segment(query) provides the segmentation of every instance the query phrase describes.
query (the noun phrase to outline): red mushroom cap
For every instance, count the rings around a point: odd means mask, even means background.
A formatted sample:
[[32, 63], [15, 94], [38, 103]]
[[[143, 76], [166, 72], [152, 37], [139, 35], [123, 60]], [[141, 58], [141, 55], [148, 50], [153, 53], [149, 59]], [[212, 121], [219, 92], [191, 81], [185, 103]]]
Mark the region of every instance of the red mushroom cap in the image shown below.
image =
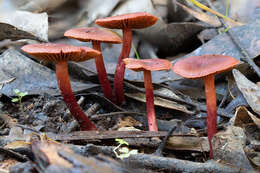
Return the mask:
[[135, 13], [132, 13], [121, 15], [103, 18], [104, 19], [97, 19], [95, 23], [103, 27], [113, 29], [120, 29], [127, 28], [140, 29], [148, 27], [154, 24], [155, 24], [158, 19], [158, 18], [148, 13], [144, 12], [139, 12]]
[[119, 35], [112, 31], [105, 29], [96, 28], [92, 27], [82, 27], [84, 28], [79, 28], [71, 29], [65, 32], [64, 35], [65, 36], [69, 38], [76, 39], [84, 42], [95, 41], [103, 42], [108, 43], [112, 43], [117, 44], [122, 43], [122, 40]]
[[74, 61], [78, 62], [87, 60], [95, 57], [100, 55], [101, 53], [100, 52], [90, 48], [86, 47], [80, 47], [64, 44], [47, 43], [44, 43], [40, 44], [31, 44], [23, 46], [21, 49], [25, 52], [33, 56], [38, 59], [46, 61]]
[[203, 55], [201, 56], [194, 56], [183, 59], [175, 63], [173, 67], [173, 71], [181, 76], [185, 78], [194, 79], [201, 78], [208, 75], [221, 73], [222, 72], [227, 71], [233, 68], [241, 62], [234, 58], [229, 56], [219, 55]]
[[146, 59], [140, 60], [131, 58], [127, 58], [123, 60], [126, 65], [126, 68], [136, 71], [145, 71], [143, 70], [152, 71], [168, 70], [170, 69], [172, 64], [171, 63], [170, 61], [162, 59]]

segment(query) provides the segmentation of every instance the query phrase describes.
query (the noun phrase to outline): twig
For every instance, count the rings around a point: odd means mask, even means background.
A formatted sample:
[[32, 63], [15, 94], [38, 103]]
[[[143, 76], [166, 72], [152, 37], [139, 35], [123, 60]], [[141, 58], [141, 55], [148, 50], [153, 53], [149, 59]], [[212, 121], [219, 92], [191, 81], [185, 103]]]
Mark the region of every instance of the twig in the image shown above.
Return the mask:
[[132, 115], [139, 115], [143, 116], [147, 115], [145, 113], [135, 112], [123, 112], [119, 111], [121, 112], [115, 112], [100, 114], [96, 114], [92, 116], [91, 115], [91, 120], [97, 120], [108, 117], [113, 116], [125, 114], [128, 115], [134, 114]]
[[200, 163], [189, 161], [172, 158], [153, 156], [155, 155], [141, 154], [138, 154], [134, 155], [130, 155], [130, 157], [123, 160], [127, 165], [135, 165], [135, 167], [143, 167], [153, 169], [157, 169], [162, 170], [165, 172], [184, 172], [188, 173], [197, 172], [205, 172], [224, 173], [222, 172], [229, 173], [236, 173], [240, 172], [240, 169], [235, 167], [231, 167], [218, 163], [214, 161], [210, 161], [205, 163]]
[[97, 102], [95, 103], [88, 108], [86, 112], [85, 110], [86, 115], [90, 116], [91, 118], [93, 114], [94, 115], [101, 107], [101, 105]]
[[[180, 98], [176, 98], [170, 97], [164, 94], [159, 93], [156, 91], [154, 91], [154, 95], [159, 97], [163, 98], [177, 102], [183, 103], [193, 107], [196, 107], [197, 105], [195, 103], [187, 101], [188, 100], [184, 100]], [[124, 82], [124, 83], [127, 87], [132, 88], [136, 90], [141, 92], [145, 92], [145, 89], [143, 88], [136, 87], [136, 86], [128, 82]]]
[[[153, 132], [155, 131], [77, 131], [72, 133], [66, 134], [59, 134], [47, 133], [48, 137], [49, 137], [55, 140], [66, 141], [84, 140], [88, 141], [99, 140], [113, 139], [118, 138], [146, 138], [159, 137], [163, 137], [167, 135], [167, 132], [163, 131]], [[193, 136], [195, 135], [177, 134], [172, 134], [172, 136]]]
[[178, 126], [175, 126], [171, 128], [168, 133], [163, 140], [157, 149], [154, 154], [158, 156], [162, 156], [162, 152], [165, 147], [167, 141], [172, 134], [173, 132], [177, 127]]
[[223, 97], [218, 107], [219, 108], [221, 108], [227, 99], [229, 93], [228, 88], [229, 87], [225, 87], [225, 92]]
[[25, 156], [11, 150], [0, 147], [0, 153], [2, 153], [6, 154], [11, 157], [14, 158], [19, 161], [24, 162], [30, 160]]
[[29, 130], [39, 135], [40, 133], [41, 135], [41, 132], [33, 128], [19, 124], [16, 124], [16, 126], [21, 128], [24, 129]]
[[[242, 60], [250, 65], [254, 70], [258, 76], [259, 78], [260, 76], [260, 70], [259, 68], [255, 63], [250, 57], [248, 51], [242, 47], [237, 38], [235, 37], [234, 36], [230, 29], [227, 30], [227, 35], [229, 36], [232, 41], [244, 58], [240, 59]], [[228, 26], [223, 19], [221, 19], [218, 15], [217, 17], [222, 24], [225, 28], [228, 28]], [[208, 0], [206, 0], [206, 1], [210, 7], [211, 8], [216, 11], [216, 9], [212, 3]]]

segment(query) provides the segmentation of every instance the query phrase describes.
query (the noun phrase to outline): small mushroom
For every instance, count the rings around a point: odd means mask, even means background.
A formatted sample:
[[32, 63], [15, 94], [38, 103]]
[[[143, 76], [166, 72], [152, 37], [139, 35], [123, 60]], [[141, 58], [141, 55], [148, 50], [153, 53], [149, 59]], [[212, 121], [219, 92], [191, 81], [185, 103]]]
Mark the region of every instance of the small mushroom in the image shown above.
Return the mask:
[[185, 78], [194, 79], [203, 78], [205, 87], [206, 102], [207, 108], [207, 127], [208, 137], [210, 148], [210, 158], [214, 157], [213, 156], [213, 152], [212, 145], [211, 141], [215, 133], [217, 133], [217, 117], [216, 96], [214, 79], [214, 75], [230, 70], [239, 64], [239, 61], [233, 57], [221, 55], [204, 55], [200, 56], [194, 56], [190, 57], [180, 60], [174, 64], [173, 68], [172, 68], [174, 72]]
[[132, 29], [140, 29], [145, 28], [151, 26], [157, 22], [158, 18], [150, 14], [143, 12], [139, 12], [135, 13], [132, 13], [121, 15], [103, 18], [104, 19], [97, 19], [95, 23], [103, 27], [113, 29], [122, 29], [123, 31], [123, 42], [122, 49], [118, 62], [116, 69], [116, 72], [114, 80], [114, 90], [117, 101], [117, 104], [122, 104], [125, 100], [124, 92], [123, 87], [123, 83], [125, 68], [125, 64], [123, 63], [123, 59], [129, 57], [130, 52], [131, 48], [132, 38]]
[[158, 131], [157, 123], [155, 114], [154, 105], [154, 96], [153, 91], [152, 80], [151, 71], [169, 70], [171, 68], [171, 64], [170, 61], [161, 59], [150, 59], [140, 60], [131, 58], [127, 58], [123, 60], [127, 68], [138, 72], [139, 71], [143, 71], [144, 73], [144, 82], [146, 93], [146, 106], [148, 123], [149, 131]]
[[[91, 27], [82, 27], [84, 28], [79, 28], [71, 29], [65, 32], [64, 35], [65, 36], [69, 38], [76, 39], [85, 42], [92, 42], [93, 49], [97, 50], [101, 52], [101, 45], [100, 47], [101, 42], [106, 43], [110, 43], [117, 44], [122, 43], [122, 39], [115, 33], [109, 30]], [[102, 90], [104, 94], [104, 96], [113, 102], [115, 102], [115, 98], [113, 95], [112, 88], [109, 82], [104, 64], [102, 54], [99, 56], [95, 57], [96, 69], [97, 69], [99, 81], [101, 85]]]
[[100, 52], [90, 48], [86, 47], [78, 47], [65, 44], [42, 43], [44, 44], [31, 44], [23, 46], [21, 49], [25, 52], [33, 56], [38, 59], [46, 61], [52, 61], [56, 62], [56, 75], [58, 83], [60, 90], [65, 102], [69, 109], [71, 113], [79, 123], [81, 130], [97, 130], [96, 126], [92, 123], [77, 103], [72, 91], [69, 78], [67, 61], [78, 61], [76, 62], [84, 61], [97, 56], [100, 56]]

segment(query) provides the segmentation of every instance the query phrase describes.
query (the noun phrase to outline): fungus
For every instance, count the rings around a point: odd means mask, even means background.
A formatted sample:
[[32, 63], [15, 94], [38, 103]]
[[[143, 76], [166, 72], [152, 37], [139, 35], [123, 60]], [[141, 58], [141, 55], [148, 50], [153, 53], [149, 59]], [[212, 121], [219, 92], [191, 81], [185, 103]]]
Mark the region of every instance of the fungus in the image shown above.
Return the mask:
[[240, 63], [234, 58], [229, 56], [219, 55], [203, 55], [201, 56], [194, 56], [183, 59], [176, 62], [172, 69], [176, 73], [184, 78], [193, 79], [203, 78], [205, 87], [206, 102], [207, 108], [207, 127], [208, 137], [210, 149], [210, 158], [214, 157], [213, 156], [213, 152], [212, 145], [211, 141], [215, 133], [217, 133], [217, 117], [216, 96], [214, 80], [214, 75], [230, 70]]
[[[65, 36], [69, 38], [76, 39], [85, 42], [92, 42], [92, 48], [101, 52], [101, 45], [100, 47], [101, 42], [106, 43], [110, 43], [117, 44], [122, 43], [122, 39], [115, 33], [111, 31], [103, 29], [91, 27], [92, 28], [84, 27], [83, 28], [79, 28], [71, 29], [65, 32], [64, 35]], [[105, 97], [109, 99], [110, 101], [115, 102], [115, 98], [113, 95], [112, 88], [110, 84], [108, 79], [106, 70], [105, 68], [102, 54], [99, 56], [95, 57], [95, 62], [99, 80], [101, 87]]]
[[45, 61], [52, 61], [56, 62], [56, 72], [57, 82], [60, 90], [65, 102], [69, 109], [71, 113], [79, 123], [81, 130], [97, 130], [96, 126], [92, 123], [77, 103], [72, 91], [69, 78], [67, 61], [78, 61], [76, 62], [84, 61], [97, 56], [100, 56], [100, 52], [90, 48], [86, 47], [79, 47], [63, 44], [43, 43], [45, 44], [32, 44], [23, 46], [21, 49], [25, 52], [33, 56], [38, 59]]
[[156, 23], [156, 22], [158, 18], [147, 13], [143, 12], [139, 12], [135, 13], [132, 13], [121, 15], [103, 18], [104, 19], [97, 19], [95, 23], [103, 27], [113, 29], [122, 29], [123, 31], [123, 42], [122, 49], [118, 62], [116, 69], [116, 71], [114, 81], [114, 92], [117, 100], [117, 104], [122, 104], [125, 100], [124, 92], [123, 87], [123, 82], [125, 69], [125, 65], [123, 61], [123, 59], [129, 57], [130, 52], [131, 48], [132, 38], [132, 29], [140, 29], [148, 27]]
[[143, 71], [144, 73], [144, 82], [146, 93], [146, 106], [148, 123], [149, 131], [158, 131], [157, 123], [156, 118], [154, 107], [154, 96], [153, 91], [152, 80], [151, 71], [169, 70], [171, 68], [171, 64], [168, 60], [158, 59], [150, 59], [140, 60], [131, 58], [127, 58], [123, 60], [127, 68], [138, 72], [139, 71]]

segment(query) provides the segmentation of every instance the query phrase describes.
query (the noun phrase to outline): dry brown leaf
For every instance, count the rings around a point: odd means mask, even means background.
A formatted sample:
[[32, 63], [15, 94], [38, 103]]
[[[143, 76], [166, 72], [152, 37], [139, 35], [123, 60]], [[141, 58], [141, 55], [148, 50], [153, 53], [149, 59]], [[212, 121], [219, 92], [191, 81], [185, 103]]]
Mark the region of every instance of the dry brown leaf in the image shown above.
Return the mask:
[[32, 143], [32, 150], [36, 157], [42, 158], [42, 161], [46, 162], [48, 162], [44, 164], [51, 165], [60, 165], [64, 167], [69, 168], [73, 167], [72, 164], [63, 158], [59, 156], [58, 151], [61, 149], [69, 153], [73, 153], [73, 152], [70, 148], [63, 146], [65, 145], [61, 145], [51, 142], [41, 142], [37, 141]]
[[218, 132], [213, 138], [213, 143], [212, 141], [214, 153], [214, 159], [216, 160], [220, 160], [222, 163], [227, 164], [233, 165], [233, 166], [241, 168], [242, 172], [254, 172], [254, 170], [249, 161], [244, 151], [244, 147], [246, 143], [246, 136], [242, 128], [233, 126], [228, 126], [227, 130], [225, 131]]
[[240, 91], [241, 91], [247, 102], [254, 111], [255, 112], [260, 115], [260, 87], [246, 78], [241, 72], [235, 69], [232, 71], [237, 85]]
[[[159, 106], [170, 109], [178, 110], [182, 112], [184, 112], [188, 114], [193, 114], [193, 112], [188, 110], [186, 107], [175, 102], [164, 99], [159, 97], [155, 97], [154, 100], [154, 104], [155, 106]], [[140, 101], [145, 103], [146, 101], [145, 94], [143, 93], [125, 93], [125, 95], [136, 100]]]
[[8, 168], [18, 163], [18, 161], [14, 159], [6, 159], [0, 162], [0, 173], [9, 173], [8, 169], [10, 169]]
[[217, 18], [213, 16], [211, 16], [205, 13], [196, 11], [189, 8], [184, 5], [181, 5], [183, 4], [177, 2], [176, 0], [175, 3], [181, 7], [190, 14], [192, 15], [199, 20], [211, 25], [215, 27], [220, 27], [222, 25], [218, 19], [219, 18]]
[[242, 106], [240, 107], [236, 110], [236, 111], [233, 122], [234, 127], [235, 126], [242, 127], [242, 128], [248, 125], [251, 125], [249, 126], [256, 125], [260, 130], [260, 119], [258, 118], [249, 111], [248, 111], [246, 107]]
[[120, 119], [117, 125], [118, 128], [126, 127], [141, 126], [142, 124], [140, 122], [129, 116], [125, 117], [122, 117], [124, 118]]
[[16, 141], [9, 143], [3, 147], [6, 149], [14, 149], [22, 147], [29, 147], [30, 143], [31, 142], [19, 141]]
[[196, 151], [201, 151], [199, 152], [205, 151], [209, 151], [209, 148], [208, 141], [207, 137], [201, 137], [183, 136], [173, 136], [175, 137], [170, 137], [167, 142], [166, 148], [175, 150], [179, 150]]

